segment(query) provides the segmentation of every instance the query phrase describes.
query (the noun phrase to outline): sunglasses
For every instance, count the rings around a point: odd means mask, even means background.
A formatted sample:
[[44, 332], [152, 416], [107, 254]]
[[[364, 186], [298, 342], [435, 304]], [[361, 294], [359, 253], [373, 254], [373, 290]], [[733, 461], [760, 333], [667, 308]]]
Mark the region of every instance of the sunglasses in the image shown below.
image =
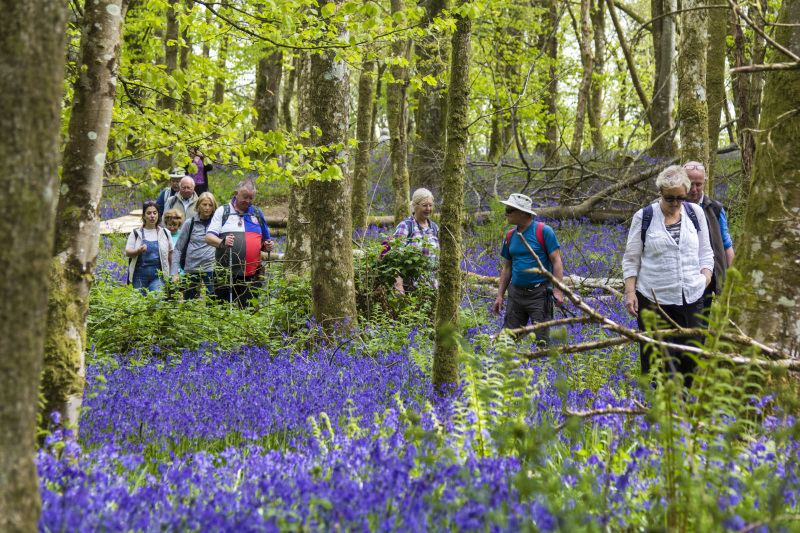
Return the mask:
[[688, 199], [687, 198], [686, 196], [663, 196], [662, 198], [665, 202], [670, 203], [677, 201], [678, 202], [684, 202]]
[[507, 207], [505, 209], [505, 214], [508, 215], [518, 211], [518, 209]]

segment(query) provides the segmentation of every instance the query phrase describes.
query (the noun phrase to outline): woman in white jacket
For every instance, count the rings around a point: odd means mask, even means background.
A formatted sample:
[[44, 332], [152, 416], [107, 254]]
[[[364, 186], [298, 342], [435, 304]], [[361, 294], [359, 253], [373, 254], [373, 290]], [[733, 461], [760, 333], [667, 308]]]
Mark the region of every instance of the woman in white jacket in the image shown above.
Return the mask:
[[164, 278], [169, 272], [173, 249], [173, 243], [169, 231], [156, 224], [159, 217], [156, 202], [152, 201], [143, 202], [142, 216], [143, 226], [133, 230], [129, 236], [126, 246], [126, 254], [129, 258], [128, 283], [132, 285], [134, 289], [139, 289], [143, 294], [147, 292], [160, 292], [163, 287]]
[[[641, 315], [643, 309], [652, 309], [659, 315], [658, 307], [679, 326], [689, 328], [702, 327], [703, 295], [705, 288], [710, 282], [714, 266], [714, 260], [707, 223], [702, 208], [685, 200], [692, 183], [681, 166], [670, 166], [660, 173], [655, 182], [661, 197], [658, 201], [638, 211], [633, 217], [622, 262], [625, 291], [626, 308], [636, 318], [640, 330], [645, 330]], [[694, 369], [694, 361], [686, 354], [671, 354], [670, 360], [665, 363], [666, 371], [670, 373], [679, 372], [687, 377]], [[659, 352], [640, 345], [640, 362], [643, 377], [649, 373], [653, 356]], [[692, 378], [686, 377], [688, 387]], [[684, 338], [679, 342], [689, 342]]]

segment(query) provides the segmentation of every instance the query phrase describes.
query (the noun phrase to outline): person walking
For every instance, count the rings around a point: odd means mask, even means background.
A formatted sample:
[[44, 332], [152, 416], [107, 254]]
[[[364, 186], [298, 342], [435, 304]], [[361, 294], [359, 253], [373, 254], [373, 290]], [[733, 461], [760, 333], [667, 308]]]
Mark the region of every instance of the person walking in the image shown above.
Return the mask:
[[683, 165], [690, 181], [690, 188], [686, 196], [688, 201], [701, 206], [706, 217], [710, 240], [714, 256], [714, 267], [711, 281], [704, 293], [704, 312], [708, 312], [714, 295], [720, 295], [724, 284], [726, 270], [732, 266], [734, 255], [733, 243], [729, 233], [727, 218], [722, 204], [714, 200], [704, 193], [706, 178], [704, 165], [694, 160]]
[[145, 201], [142, 208], [142, 216], [143, 226], [132, 231], [128, 238], [126, 246], [126, 254], [129, 258], [128, 275], [128, 283], [143, 294], [162, 291], [164, 282], [163, 277], [169, 270], [173, 252], [173, 245], [171, 237], [168, 231], [157, 224], [159, 218], [156, 202], [152, 201]]
[[182, 283], [184, 299], [190, 299], [197, 298], [203, 289], [210, 295], [214, 294], [213, 277], [215, 262], [215, 249], [207, 243], [205, 237], [213, 215], [218, 207], [216, 199], [210, 192], [205, 192], [199, 196], [196, 206], [198, 213], [184, 223], [176, 246], [171, 265], [171, 272], [173, 283]]
[[[551, 282], [541, 274], [525, 271], [529, 269], [539, 269], [539, 263], [531, 254], [526, 242], [533, 250], [544, 268], [559, 281], [563, 280], [563, 266], [561, 258], [560, 245], [552, 228], [542, 222], [534, 222], [535, 213], [532, 208], [532, 199], [524, 194], [515, 193], [510, 195], [509, 199], [500, 203], [506, 204], [505, 213], [507, 222], [516, 227], [508, 232], [502, 246], [501, 255], [505, 260], [501, 271], [497, 295], [491, 310], [499, 317], [503, 309], [504, 295], [508, 288], [508, 297], [502, 329], [516, 329], [527, 325], [529, 321], [539, 324], [553, 319], [553, 303], [559, 307], [563, 305], [563, 293], [557, 288], [553, 288]], [[537, 340], [549, 345], [549, 328], [545, 328], [537, 334]]]
[[[195, 183], [195, 193], [199, 196], [203, 193], [209, 191], [209, 183], [208, 172], [213, 171], [213, 164], [205, 162], [205, 156], [201, 150], [197, 147], [189, 148], [189, 156], [193, 159], [186, 169], [186, 174], [192, 178]], [[192, 163], [197, 170], [192, 173]]]
[[195, 184], [191, 177], [185, 175], [180, 182], [179, 193], [171, 197], [165, 204], [165, 210], [176, 209], [183, 214], [183, 220], [188, 220], [196, 214], [195, 207], [198, 197], [195, 191]]
[[170, 186], [161, 191], [156, 200], [156, 203], [160, 221], [164, 213], [166, 202], [179, 193], [181, 180], [185, 177], [185, 172], [179, 168], [169, 172]]
[[[428, 189], [419, 188], [412, 195], [412, 206], [413, 214], [399, 223], [396, 227], [392, 239], [402, 239], [404, 246], [412, 246], [420, 248], [421, 253], [430, 259], [434, 288], [438, 286], [435, 272], [438, 262], [439, 240], [439, 229], [435, 222], [430, 220], [434, 207], [434, 196]], [[404, 282], [403, 278], [398, 276], [395, 281], [394, 288], [403, 294], [412, 289], [412, 285]]]
[[[659, 200], [636, 212], [631, 223], [622, 262], [626, 309], [636, 318], [640, 332], [646, 329], [642, 319], [642, 311], [649, 308], [662, 318], [668, 318], [680, 327], [697, 328], [702, 327], [703, 294], [711, 279], [714, 266], [714, 261], [705, 214], [700, 206], [686, 201], [691, 184], [686, 172], [681, 166], [673, 165], [663, 170], [655, 181], [660, 194]], [[687, 387], [691, 385], [691, 375], [696, 365], [690, 355], [670, 353], [666, 361], [656, 361], [660, 352], [649, 345], [640, 344], [640, 363], [642, 376], [646, 376], [654, 364], [663, 364], [669, 374], [679, 373], [683, 375]], [[675, 341], [685, 344], [691, 339], [679, 339]]]
[[231, 301], [235, 301], [240, 308], [244, 308], [253, 298], [252, 290], [260, 286], [262, 274], [260, 251], [273, 251], [274, 245], [261, 210], [252, 204], [256, 195], [256, 187], [252, 180], [244, 179], [237, 186], [236, 193], [232, 200], [216, 210], [209, 225], [205, 238], [206, 242], [216, 249], [216, 260], [228, 273], [230, 278], [227, 283], [214, 283], [220, 289], [216, 292], [219, 298]]

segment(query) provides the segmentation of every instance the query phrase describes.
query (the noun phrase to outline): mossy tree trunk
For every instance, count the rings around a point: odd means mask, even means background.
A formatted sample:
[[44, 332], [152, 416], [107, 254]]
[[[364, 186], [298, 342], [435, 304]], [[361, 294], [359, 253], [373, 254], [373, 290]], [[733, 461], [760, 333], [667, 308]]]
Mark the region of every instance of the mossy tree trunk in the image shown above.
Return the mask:
[[558, 13], [559, 7], [558, 0], [543, 0], [542, 7], [547, 9], [542, 31], [546, 32], [547, 38], [544, 43], [544, 47], [548, 70], [546, 86], [543, 91], [544, 95], [543, 106], [546, 110], [547, 121], [545, 133], [545, 141], [537, 145], [536, 151], [544, 153], [547, 166], [556, 165], [559, 161], [559, 154], [558, 150], [560, 139], [557, 119], [558, 99], [558, 78], [557, 74], [559, 42], [557, 32], [552, 30], [558, 25], [559, 20]]
[[[343, 58], [337, 58], [337, 50], [328, 50], [311, 56], [309, 96], [310, 97], [311, 139], [313, 146], [328, 148], [323, 160], [329, 168], [340, 167], [340, 178], [327, 181], [313, 181], [309, 188], [311, 247], [311, 273], [312, 313], [315, 320], [328, 331], [342, 327], [352, 328], [356, 327], [356, 315], [352, 239], [351, 205], [352, 179], [347, 167], [348, 120], [350, 115], [350, 82], [349, 67]], [[348, 32], [344, 25], [338, 24], [335, 29], [342, 42], [347, 42]], [[319, 0], [320, 13], [328, 0]], [[336, 6], [341, 6], [345, 0], [335, 0]]]
[[294, 92], [294, 88], [297, 82], [297, 72], [299, 69], [299, 58], [296, 56], [292, 58], [292, 68], [289, 70], [288, 79], [284, 84], [282, 107], [282, 112], [285, 130], [290, 133], [293, 131], [293, 126], [291, 110], [291, 104]]
[[374, 53], [369, 49], [364, 51], [361, 73], [359, 77], [356, 131], [356, 136], [358, 143], [354, 162], [353, 183], [352, 212], [353, 228], [366, 228], [366, 224], [369, 201], [368, 194], [371, 139], [371, 116], [374, 93], [374, 83], [375, 61], [369, 56]]
[[104, 163], [115, 97], [122, 45], [123, 26], [128, 7], [128, 0], [86, 0], [80, 48], [80, 75], [75, 86], [68, 130], [69, 137], [63, 153], [61, 185], [56, 216], [57, 220], [52, 268], [50, 275], [51, 290], [49, 300], [45, 358], [42, 376], [42, 388], [45, 399], [45, 414], [57, 409], [65, 421], [77, 424], [78, 410], [82, 400], [85, 371], [86, 325], [89, 309], [89, 295], [93, 280], [99, 247], [100, 214], [99, 210], [102, 193]]
[[0, 256], [0, 329], [0, 531], [33, 533], [37, 531], [41, 505], [37, 472], [34, 460], [36, 455], [35, 432], [47, 313], [47, 304], [56, 204], [58, 196], [59, 132], [65, 63], [67, 3], [48, 0], [0, 0], [0, 8], [5, 18], [0, 36], [0, 155], [4, 169], [0, 176], [0, 205], [3, 211], [0, 227], [5, 242]]
[[[393, 213], [396, 221], [400, 221], [410, 215], [409, 193], [409, 178], [407, 160], [407, 128], [406, 119], [407, 83], [408, 69], [398, 62], [404, 59], [408, 60], [408, 39], [397, 39], [392, 45], [392, 58], [393, 62], [389, 69], [394, 80], [386, 87], [386, 109], [390, 139], [390, 150], [392, 183], [394, 195], [394, 202]], [[394, 27], [400, 27], [405, 26], [405, 0], [391, 0], [391, 15], [402, 17], [402, 24], [395, 22]]]
[[[192, 37], [191, 28], [191, 24], [186, 23], [181, 30], [181, 36], [182, 42], [180, 46], [179, 63], [179, 67], [185, 77], [186, 81], [184, 89], [181, 96], [182, 110], [183, 114], [190, 115], [193, 113], [193, 104], [190, 89], [195, 81], [195, 77], [191, 75]], [[194, 0], [185, 0], [184, 5], [187, 18], [189, 17], [195, 4]]]
[[708, 18], [707, 10], [698, 8], [706, 5], [700, 0], [684, 0], [683, 9], [695, 9], [682, 13], [682, 26], [678, 65], [678, 91], [681, 144], [681, 161], [685, 162], [693, 160], [701, 162], [706, 166], [708, 159], [708, 108], [706, 96], [706, 53]]
[[[229, 37], [227, 31], [226, 23], [220, 20], [219, 24], [220, 30], [223, 34], [222, 41], [219, 49], [217, 53], [216, 74], [214, 81], [212, 100], [214, 104], [220, 104], [224, 103], [224, 99], [226, 86], [226, 80], [225, 76], [227, 59], [229, 50]], [[227, 14], [228, 6], [229, 2], [226, 0], [220, 1], [219, 12]]]
[[[440, 167], [443, 156], [444, 136], [447, 100], [443, 95], [444, 84], [439, 79], [445, 69], [449, 54], [445, 39], [435, 33], [423, 37], [417, 48], [417, 75], [422, 78], [430, 76], [437, 81], [436, 85], [423, 84], [417, 92], [416, 131], [413, 154], [411, 161], [411, 182], [414, 187], [424, 187], [438, 190], [441, 186], [441, 174]], [[436, 17], [440, 17], [443, 11], [449, 8], [450, 0], [426, 0], [421, 4], [425, 10], [422, 22], [422, 26], [429, 26]]]
[[435, 319], [436, 337], [432, 369], [434, 386], [440, 389], [456, 385], [459, 379], [458, 362], [458, 345], [455, 336], [458, 332], [461, 285], [460, 261], [462, 256], [461, 220], [463, 200], [463, 188], [468, 140], [468, 122], [470, 83], [471, 19], [456, 14], [456, 29], [452, 39], [451, 75], [448, 91], [447, 142], [444, 161], [440, 226], [439, 292]]
[[[311, 244], [309, 202], [309, 188], [307, 183], [301, 182], [295, 182], [290, 185], [289, 211], [287, 217], [287, 241], [285, 251], [284, 276], [289, 277], [306, 274], [310, 271]], [[311, 132], [310, 86], [311, 74], [311, 61], [310, 56], [307, 52], [303, 52], [299, 55], [297, 64], [298, 100], [297, 133]], [[311, 146], [312, 140], [310, 136], [301, 138], [303, 146]]]
[[[176, 1], [170, 0], [166, 13], [166, 31], [164, 37], [164, 74], [168, 79], [178, 67], [179, 48], [178, 43], [180, 28], [176, 10], [176, 7], [181, 6]], [[167, 171], [171, 169], [173, 165], [173, 154], [166, 151], [159, 151], [157, 155], [157, 168], [163, 171]], [[175, 110], [176, 106], [176, 99], [170, 90], [160, 98], [159, 103], [160, 107], [169, 113]]]
[[[708, 135], [709, 139], [708, 162], [706, 169], [706, 192], [713, 196], [713, 192], [718, 145], [723, 107], [726, 103], [725, 92], [725, 64], [727, 49], [727, 27], [728, 11], [720, 9], [715, 9], [710, 13], [708, 25], [708, 32], [706, 70], [706, 81], [708, 100]], [[723, 6], [727, 5], [727, 0], [710, 0], [709, 5]]]
[[590, 12], [594, 42], [594, 68], [588, 113], [588, 119], [591, 130], [592, 145], [597, 152], [605, 151], [605, 143], [602, 130], [603, 106], [603, 79], [605, 71], [605, 50], [607, 45], [605, 31], [605, 13], [604, 0], [592, 0]]
[[592, 28], [590, 18], [590, 0], [580, 0], [580, 17], [575, 29], [577, 34], [582, 68], [582, 74], [578, 92], [574, 123], [573, 138], [571, 144], [572, 157], [579, 158], [583, 141], [583, 135], [594, 67], [594, 56], [592, 46]]
[[[767, 72], [764, 90], [763, 109], [757, 135], [752, 179], [747, 202], [744, 225], [734, 265], [742, 274], [745, 290], [738, 294], [734, 305], [740, 309], [738, 324], [747, 334], [762, 342], [774, 343], [795, 356], [800, 355], [800, 265], [797, 260], [800, 255], [800, 167], [800, 69]], [[774, 40], [795, 54], [800, 54], [800, 0], [784, 0], [776, 21], [790, 26], [775, 26]], [[791, 61], [783, 54], [775, 50], [768, 60], [773, 63]]]
[[675, 19], [673, 15], [664, 15], [676, 11], [677, 7], [677, 0], [651, 0], [651, 14], [653, 18], [652, 31], [655, 65], [655, 71], [651, 112], [651, 154], [658, 157], [666, 157], [672, 155], [674, 148], [673, 142], [674, 136], [671, 132], [675, 126], [674, 120], [675, 84], [675, 79], [673, 71], [673, 64], [675, 49]]
[[255, 129], [260, 132], [265, 133], [277, 130], [279, 123], [280, 101], [280, 89], [283, 67], [283, 54], [280, 49], [270, 46], [263, 51], [263, 55], [259, 60], [256, 67], [255, 107], [257, 114]]

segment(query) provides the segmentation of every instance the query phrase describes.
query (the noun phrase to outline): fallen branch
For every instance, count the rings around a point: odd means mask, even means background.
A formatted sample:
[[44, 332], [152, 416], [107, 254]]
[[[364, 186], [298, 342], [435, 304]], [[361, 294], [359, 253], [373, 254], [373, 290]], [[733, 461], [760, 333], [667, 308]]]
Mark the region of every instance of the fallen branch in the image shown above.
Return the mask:
[[552, 354], [552, 350], [556, 349], [559, 354], [578, 353], [598, 349], [632, 343], [630, 339], [622, 337], [616, 337], [607, 339], [571, 345], [556, 346], [552, 348], [526, 353], [517, 354], [529, 360], [536, 360], [548, 357]]
[[[648, 414], [649, 410], [643, 406], [635, 408], [626, 408], [622, 407], [610, 408], [586, 411], [572, 411], [568, 409], [564, 411], [564, 415], [569, 417], [588, 418], [611, 414], [618, 414], [639, 416]], [[564, 429], [569, 421], [569, 418], [555, 427], [556, 432], [559, 432]]]

